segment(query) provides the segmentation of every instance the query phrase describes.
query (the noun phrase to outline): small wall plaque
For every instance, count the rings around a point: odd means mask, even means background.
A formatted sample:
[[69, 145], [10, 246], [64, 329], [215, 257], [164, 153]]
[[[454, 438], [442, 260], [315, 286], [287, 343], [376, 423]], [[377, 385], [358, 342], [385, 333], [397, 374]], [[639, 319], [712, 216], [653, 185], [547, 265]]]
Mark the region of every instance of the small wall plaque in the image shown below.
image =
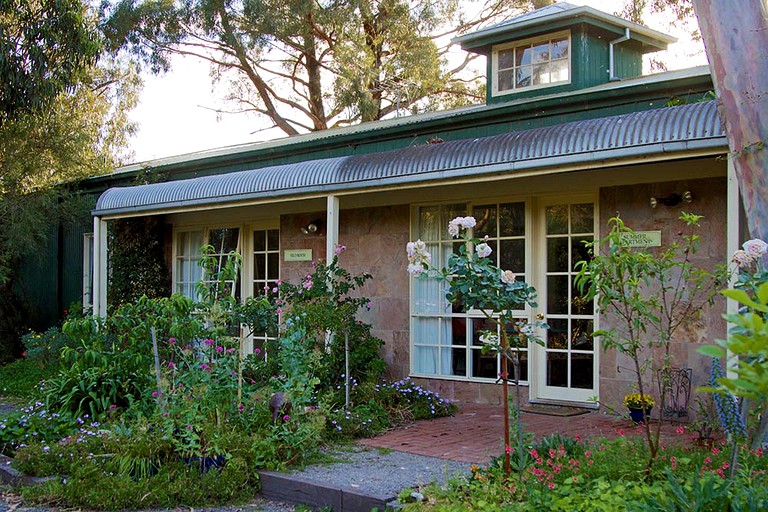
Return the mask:
[[291, 261], [312, 261], [312, 249], [292, 249], [290, 250], [284, 250], [284, 261], [288, 262]]
[[661, 246], [661, 231], [636, 231], [631, 234], [627, 233], [622, 235], [622, 239], [623, 245], [630, 247], [657, 247]]

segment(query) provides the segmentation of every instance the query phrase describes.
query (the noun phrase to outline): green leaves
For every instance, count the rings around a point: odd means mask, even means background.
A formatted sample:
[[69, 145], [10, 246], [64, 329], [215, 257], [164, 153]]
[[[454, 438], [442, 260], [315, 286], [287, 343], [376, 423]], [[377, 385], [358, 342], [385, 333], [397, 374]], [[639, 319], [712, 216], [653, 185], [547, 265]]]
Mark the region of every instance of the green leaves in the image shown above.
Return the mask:
[[0, 83], [0, 127], [8, 119], [12, 119], [22, 112], [29, 113], [47, 108], [59, 94], [72, 89], [80, 83], [83, 73], [95, 63], [101, 49], [100, 41], [92, 21], [87, 14], [87, 5], [80, 0], [59, 0], [54, 1], [0, 1], [0, 76], [4, 77]]

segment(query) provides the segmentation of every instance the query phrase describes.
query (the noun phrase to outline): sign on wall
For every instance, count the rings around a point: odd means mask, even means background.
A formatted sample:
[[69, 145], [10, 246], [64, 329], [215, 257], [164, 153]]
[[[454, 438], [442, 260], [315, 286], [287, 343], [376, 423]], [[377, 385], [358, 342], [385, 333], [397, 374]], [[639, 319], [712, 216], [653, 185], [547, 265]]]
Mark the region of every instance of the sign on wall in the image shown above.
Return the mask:
[[657, 247], [661, 246], [661, 231], [636, 231], [633, 233], [622, 234], [621, 238], [623, 246], [634, 247]]
[[288, 262], [291, 261], [312, 261], [312, 249], [291, 249], [284, 251], [284, 261]]

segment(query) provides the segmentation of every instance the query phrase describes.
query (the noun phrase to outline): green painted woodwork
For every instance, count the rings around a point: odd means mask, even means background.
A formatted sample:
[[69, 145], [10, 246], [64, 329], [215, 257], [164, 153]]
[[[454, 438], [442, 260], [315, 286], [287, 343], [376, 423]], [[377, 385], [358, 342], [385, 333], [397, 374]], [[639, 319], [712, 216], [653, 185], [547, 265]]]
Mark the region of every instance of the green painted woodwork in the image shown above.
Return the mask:
[[19, 270], [15, 284], [15, 293], [29, 310], [28, 324], [32, 329], [43, 330], [59, 321], [59, 261], [58, 252], [60, 233], [56, 226], [51, 225], [49, 230], [47, 245], [37, 253], [29, 256], [23, 261]]
[[[583, 23], [569, 26], [571, 33], [571, 82], [567, 84], [509, 93], [493, 96], [492, 82], [488, 82], [486, 90], [486, 102], [491, 105], [525, 98], [531, 98], [584, 89], [609, 82], [609, 43], [618, 37], [615, 32], [605, 30]], [[643, 44], [637, 40], [632, 39], [614, 46], [615, 75], [621, 79], [635, 78], [642, 74]], [[492, 59], [492, 47], [488, 47], [488, 56], [485, 76], [495, 78]], [[502, 43], [511, 43], [516, 40], [506, 40]]]

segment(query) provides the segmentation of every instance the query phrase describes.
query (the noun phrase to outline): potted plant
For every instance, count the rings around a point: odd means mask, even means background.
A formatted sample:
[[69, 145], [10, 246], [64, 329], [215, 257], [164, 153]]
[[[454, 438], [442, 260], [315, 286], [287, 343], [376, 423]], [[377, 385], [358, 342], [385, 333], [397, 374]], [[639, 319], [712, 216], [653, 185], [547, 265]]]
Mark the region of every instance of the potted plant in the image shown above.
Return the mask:
[[624, 396], [624, 405], [629, 409], [630, 417], [634, 423], [646, 423], [646, 415], [650, 420], [650, 414], [655, 404], [655, 402], [652, 396], [646, 394], [634, 393], [630, 393]]

